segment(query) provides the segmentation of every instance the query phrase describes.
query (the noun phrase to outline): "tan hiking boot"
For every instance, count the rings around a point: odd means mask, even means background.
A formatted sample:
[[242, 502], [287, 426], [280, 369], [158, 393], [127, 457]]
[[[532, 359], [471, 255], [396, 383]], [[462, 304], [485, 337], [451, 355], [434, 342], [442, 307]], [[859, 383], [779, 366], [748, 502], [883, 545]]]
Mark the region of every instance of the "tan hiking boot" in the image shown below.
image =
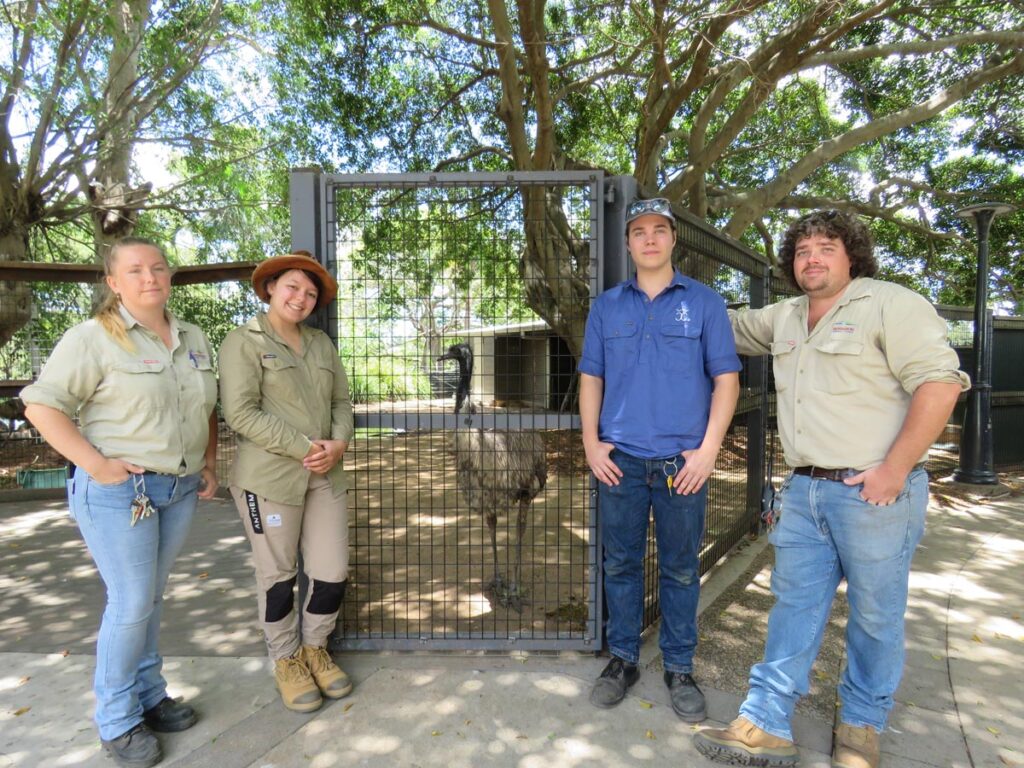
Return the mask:
[[316, 684], [323, 696], [334, 699], [339, 699], [348, 695], [352, 690], [352, 684], [346, 673], [337, 666], [325, 648], [305, 645], [300, 648], [300, 657], [308, 667]]
[[274, 678], [284, 705], [288, 709], [299, 712], [313, 712], [322, 705], [322, 697], [306, 663], [301, 659], [301, 652], [295, 656], [275, 660]]
[[725, 729], [702, 729], [693, 736], [695, 746], [700, 753], [712, 761], [732, 765], [762, 766], [766, 768], [782, 768], [796, 765], [799, 760], [799, 752], [792, 741], [780, 738], [766, 732], [743, 717], [738, 717]]
[[877, 768], [880, 760], [879, 735], [873, 727], [859, 727], [843, 723], [836, 729], [835, 734], [832, 761], [833, 768]]

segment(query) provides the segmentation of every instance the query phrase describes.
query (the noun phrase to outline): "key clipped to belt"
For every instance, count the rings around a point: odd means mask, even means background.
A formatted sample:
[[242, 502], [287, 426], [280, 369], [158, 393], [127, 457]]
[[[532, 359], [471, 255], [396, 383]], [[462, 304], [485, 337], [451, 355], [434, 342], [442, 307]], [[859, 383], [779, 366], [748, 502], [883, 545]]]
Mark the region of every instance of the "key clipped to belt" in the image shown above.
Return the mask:
[[139, 520], [149, 517], [156, 511], [149, 498], [145, 493], [145, 483], [143, 475], [133, 475], [133, 483], [135, 492], [135, 496], [130, 505], [130, 526], [134, 527]]
[[670, 495], [672, 492], [675, 477], [679, 470], [677, 463], [677, 457], [673, 457], [671, 461], [665, 460], [663, 464], [663, 473], [665, 473], [667, 488]]

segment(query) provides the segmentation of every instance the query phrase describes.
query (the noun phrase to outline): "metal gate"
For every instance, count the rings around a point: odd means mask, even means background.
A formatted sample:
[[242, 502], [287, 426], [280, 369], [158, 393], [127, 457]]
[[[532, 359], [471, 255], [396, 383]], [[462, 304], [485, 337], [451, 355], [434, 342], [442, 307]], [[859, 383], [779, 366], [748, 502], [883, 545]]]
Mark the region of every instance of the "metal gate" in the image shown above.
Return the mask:
[[[350, 481], [350, 584], [333, 644], [340, 649], [597, 649], [601, 619], [594, 493], [580, 440], [575, 369], [590, 301], [598, 291], [597, 264], [602, 228], [602, 174], [588, 173], [322, 175], [295, 171], [292, 178], [293, 246], [311, 249], [339, 279], [339, 296], [318, 322], [338, 343], [348, 372], [356, 414], [356, 436], [344, 460]], [[468, 400], [456, 417], [456, 391], [468, 390]], [[454, 344], [458, 353], [440, 360]]]

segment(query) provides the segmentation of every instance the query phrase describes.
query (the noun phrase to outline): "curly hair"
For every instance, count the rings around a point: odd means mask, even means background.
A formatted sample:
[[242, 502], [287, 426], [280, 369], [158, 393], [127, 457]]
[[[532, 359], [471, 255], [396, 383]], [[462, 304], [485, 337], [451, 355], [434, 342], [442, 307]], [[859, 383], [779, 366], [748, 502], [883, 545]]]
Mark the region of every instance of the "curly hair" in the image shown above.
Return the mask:
[[837, 210], [819, 210], [805, 215], [792, 222], [783, 235], [779, 253], [779, 265], [783, 273], [793, 286], [797, 286], [793, 267], [797, 242], [803, 239], [815, 235], [823, 235], [831, 239], [840, 239], [850, 260], [850, 278], [873, 277], [878, 273], [878, 264], [873, 252], [873, 241], [869, 230], [860, 218], [855, 215]]

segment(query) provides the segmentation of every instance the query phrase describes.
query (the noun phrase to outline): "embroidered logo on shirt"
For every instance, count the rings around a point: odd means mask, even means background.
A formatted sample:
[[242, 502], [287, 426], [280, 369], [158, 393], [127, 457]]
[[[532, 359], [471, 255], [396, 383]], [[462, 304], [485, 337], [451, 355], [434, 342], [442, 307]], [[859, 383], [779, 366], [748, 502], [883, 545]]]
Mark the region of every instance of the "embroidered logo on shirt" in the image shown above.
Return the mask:
[[688, 306], [685, 300], [681, 300], [679, 305], [675, 313], [675, 320], [680, 323], [688, 324], [690, 320], [690, 315]]
[[153, 359], [152, 359], [144, 359], [141, 361], [143, 364], [154, 365], [152, 364], [157, 364], [161, 361]]
[[837, 321], [832, 324], [831, 335], [847, 335], [855, 333], [856, 327], [854, 324], [842, 321]]
[[261, 355], [262, 359], [276, 359], [277, 355], [272, 353], [266, 353]]

